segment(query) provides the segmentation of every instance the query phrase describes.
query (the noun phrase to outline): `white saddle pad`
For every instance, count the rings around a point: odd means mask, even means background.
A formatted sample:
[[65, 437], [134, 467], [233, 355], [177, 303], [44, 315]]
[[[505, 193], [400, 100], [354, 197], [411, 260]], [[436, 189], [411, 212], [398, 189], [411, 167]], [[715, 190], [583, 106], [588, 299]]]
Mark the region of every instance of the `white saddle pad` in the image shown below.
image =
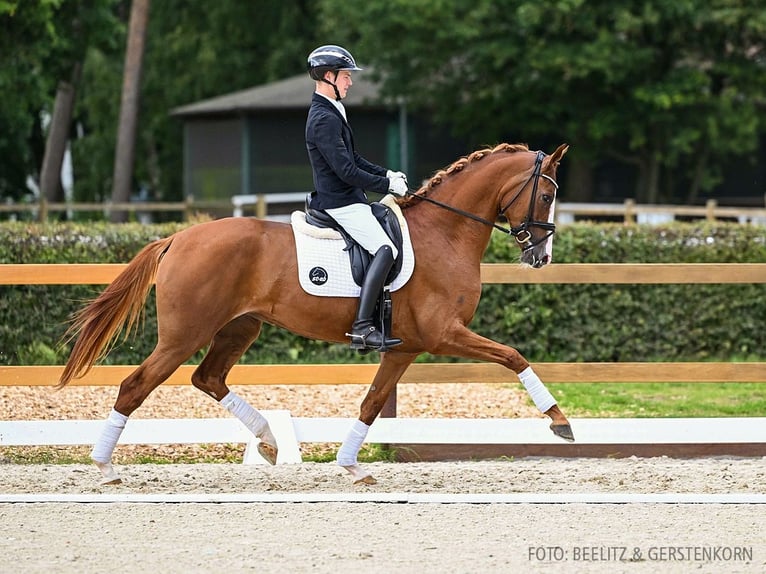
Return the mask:
[[[291, 223], [296, 243], [299, 279], [300, 285], [307, 293], [319, 296], [342, 297], [358, 297], [361, 289], [353, 280], [348, 252], [343, 250], [346, 245], [339, 232], [333, 229], [319, 228], [306, 223], [304, 211], [296, 211], [291, 214]], [[401, 272], [390, 285], [390, 290], [395, 291], [405, 285], [413, 273], [415, 262], [408, 227], [399, 207], [391, 196], [386, 196], [382, 202], [394, 212], [400, 222], [403, 239], [402, 255], [403, 259]]]

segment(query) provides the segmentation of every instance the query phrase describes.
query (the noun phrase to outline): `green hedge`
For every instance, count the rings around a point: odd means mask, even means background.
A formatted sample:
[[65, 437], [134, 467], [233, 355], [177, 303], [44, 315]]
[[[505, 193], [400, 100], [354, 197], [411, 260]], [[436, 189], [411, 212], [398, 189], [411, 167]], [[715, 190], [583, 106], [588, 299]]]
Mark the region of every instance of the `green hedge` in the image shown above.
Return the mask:
[[[766, 285], [508, 285], [485, 285], [483, 297], [472, 326], [479, 333], [517, 348], [531, 361], [632, 361], [763, 360], [766, 355]], [[673, 224], [664, 226], [637, 226], [577, 224], [562, 227], [555, 237], [554, 259], [559, 263], [631, 263], [766, 262], [765, 228], [732, 224]], [[183, 228], [183, 224], [143, 225], [2, 223], [0, 227], [0, 263], [92, 263], [127, 262], [144, 244]], [[58, 345], [69, 315], [86, 300], [95, 296], [103, 286], [0, 286], [0, 365], [63, 364], [69, 349]], [[242, 361], [250, 363], [376, 361], [374, 353], [362, 359], [342, 345], [311, 341], [269, 326]], [[134, 364], [142, 362], [157, 342], [153, 301], [150, 297], [143, 334], [116, 347], [107, 359], [106, 364]], [[510, 262], [518, 259], [518, 248], [504, 236], [496, 232], [485, 257], [485, 262]]]

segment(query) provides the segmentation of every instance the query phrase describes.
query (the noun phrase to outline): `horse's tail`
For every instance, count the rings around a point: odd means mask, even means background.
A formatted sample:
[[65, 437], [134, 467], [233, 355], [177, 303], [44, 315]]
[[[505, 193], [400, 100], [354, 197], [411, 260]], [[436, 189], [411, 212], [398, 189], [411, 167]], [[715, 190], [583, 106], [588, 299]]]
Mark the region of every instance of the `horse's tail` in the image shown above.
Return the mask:
[[64, 342], [78, 337], [56, 388], [61, 389], [73, 379], [82, 377], [88, 373], [95, 363], [106, 355], [114, 343], [121, 329], [126, 326], [125, 338], [130, 335], [143, 315], [144, 304], [154, 282], [160, 261], [174, 238], [170, 237], [155, 241], [144, 247], [128, 265], [101, 294], [88, 305], [74, 314], [69, 327], [64, 336]]

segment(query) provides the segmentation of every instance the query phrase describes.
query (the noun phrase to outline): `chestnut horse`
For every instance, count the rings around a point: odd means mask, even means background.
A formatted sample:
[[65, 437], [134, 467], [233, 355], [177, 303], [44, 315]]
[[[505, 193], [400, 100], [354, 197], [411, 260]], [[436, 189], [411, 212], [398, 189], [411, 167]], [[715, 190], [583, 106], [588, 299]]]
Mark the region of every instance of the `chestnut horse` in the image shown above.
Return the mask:
[[[158, 342], [152, 353], [120, 385], [118, 396], [91, 456], [107, 483], [120, 482], [110, 460], [126, 421], [154, 389], [195, 353], [209, 345], [206, 355], [192, 375], [192, 384], [227, 408], [259, 438], [259, 452], [274, 465], [278, 446], [264, 416], [228, 388], [225, 380], [231, 368], [258, 337], [264, 322], [282, 327], [304, 337], [335, 342], [348, 342], [345, 334], [355, 315], [357, 299], [341, 297], [322, 300], [303, 291], [299, 283], [295, 241], [290, 224], [247, 218], [228, 218], [198, 224], [145, 246], [126, 268], [95, 300], [75, 314], [68, 336], [77, 338], [59, 382], [58, 389], [84, 374], [106, 353], [123, 328], [129, 335], [140, 317], [153, 282], [156, 286]], [[373, 477], [357, 464], [357, 455], [369, 428], [408, 366], [423, 352], [497, 363], [515, 371], [537, 407], [551, 419], [552, 432], [566, 440], [575, 440], [568, 421], [525, 358], [515, 349], [475, 334], [467, 327], [477, 308], [481, 293], [480, 263], [495, 227], [514, 237], [520, 248], [520, 262], [539, 268], [549, 262], [545, 243], [556, 228], [548, 221], [556, 194], [556, 168], [569, 147], [561, 144], [551, 156], [519, 144], [502, 144], [494, 148], [476, 151], [434, 175], [420, 190], [398, 200], [409, 229], [416, 263], [412, 278], [393, 294], [393, 331], [404, 343], [381, 354], [379, 367], [360, 408], [360, 415], [337, 453], [337, 462], [351, 474], [355, 482], [374, 483]], [[495, 222], [501, 214], [510, 222], [508, 229]]]

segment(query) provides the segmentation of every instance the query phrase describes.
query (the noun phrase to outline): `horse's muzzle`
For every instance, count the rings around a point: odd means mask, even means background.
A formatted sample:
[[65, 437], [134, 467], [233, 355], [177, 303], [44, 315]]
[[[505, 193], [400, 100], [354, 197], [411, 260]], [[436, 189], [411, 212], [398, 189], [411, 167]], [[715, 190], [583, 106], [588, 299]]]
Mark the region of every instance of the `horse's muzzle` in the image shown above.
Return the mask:
[[544, 248], [541, 250], [536, 247], [523, 252], [521, 256], [521, 262], [535, 268], [540, 268], [549, 263], [550, 261], [550, 257], [548, 253], [546, 253]]

